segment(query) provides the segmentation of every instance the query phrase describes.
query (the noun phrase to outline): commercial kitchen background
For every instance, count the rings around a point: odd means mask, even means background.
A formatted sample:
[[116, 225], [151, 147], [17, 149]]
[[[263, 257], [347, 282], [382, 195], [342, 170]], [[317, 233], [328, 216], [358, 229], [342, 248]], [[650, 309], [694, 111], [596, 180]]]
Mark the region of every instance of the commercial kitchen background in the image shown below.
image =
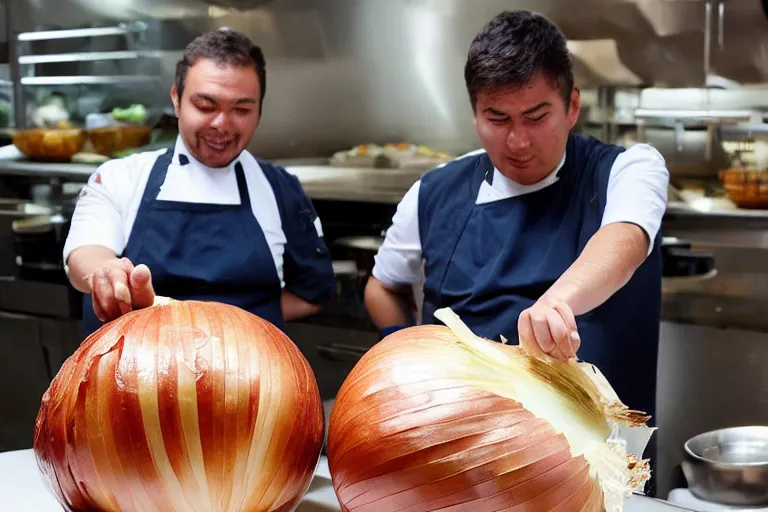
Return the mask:
[[650, 142], [664, 154], [671, 172], [670, 203], [662, 228], [665, 239], [665, 270], [658, 395], [659, 497], [683, 483], [679, 468], [685, 440], [701, 432], [728, 426], [768, 423], [768, 210], [737, 208], [723, 189], [723, 170], [759, 166], [768, 136], [768, 1], [754, 0], [110, 0], [8, 0], [0, 3], [0, 144], [0, 266], [0, 451], [29, 448], [40, 397], [62, 363], [80, 343], [80, 295], [65, 283], [59, 251], [79, 189], [96, 167], [89, 163], [45, 163], [15, 158], [9, 149], [11, 129], [31, 126], [36, 107], [54, 90], [66, 95], [73, 121], [82, 123], [87, 114], [142, 103], [150, 109], [152, 122], [173, 127], [168, 92], [183, 45], [205, 30], [226, 26], [245, 32], [265, 50], [269, 75], [262, 123], [249, 149], [258, 156], [278, 161], [300, 177], [321, 216], [328, 244], [332, 247], [339, 284], [339, 300], [319, 316], [289, 325], [288, 331], [313, 366], [324, 400], [331, 400], [350, 368], [378, 338], [361, 305], [361, 292], [375, 250], [400, 198], [425, 169], [412, 163], [404, 168], [373, 168], [370, 161], [330, 161], [333, 155], [361, 144], [414, 143], [455, 155], [479, 148], [462, 74], [468, 44], [481, 26], [504, 8], [531, 8], [548, 15], [564, 30], [573, 53], [585, 108], [577, 130], [614, 143]]

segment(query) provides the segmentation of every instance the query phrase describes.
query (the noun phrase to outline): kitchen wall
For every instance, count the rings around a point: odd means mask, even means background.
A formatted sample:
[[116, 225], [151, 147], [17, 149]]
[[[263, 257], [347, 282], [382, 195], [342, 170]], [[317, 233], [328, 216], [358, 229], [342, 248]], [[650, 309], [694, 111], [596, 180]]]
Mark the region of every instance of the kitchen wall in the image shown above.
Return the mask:
[[[202, 31], [225, 25], [245, 32], [264, 48], [268, 63], [268, 88], [263, 123], [251, 148], [265, 158], [314, 157], [365, 142], [412, 141], [459, 153], [478, 147], [462, 77], [465, 54], [473, 36], [492, 16], [505, 9], [531, 8], [547, 14], [565, 30], [575, 57], [578, 83], [586, 89], [602, 85], [623, 86], [697, 87], [704, 83], [705, 42], [709, 40], [711, 71], [742, 83], [761, 83], [768, 75], [768, 22], [762, 12], [760, 0], [730, 0], [721, 18], [715, 1], [706, 33], [706, 0], [581, 0], [576, 10], [571, 0], [480, 0], [472, 2], [457, 0], [182, 0], [122, 0], [109, 3], [95, 0], [8, 0], [14, 31], [115, 23], [119, 21], [145, 20], [149, 27], [142, 47], [161, 51], [159, 58], [135, 63], [102, 62], [92, 65], [39, 67], [35, 72], [50, 75], [72, 71], [136, 75], [138, 69], [159, 74], [157, 85], [138, 87], [131, 85], [72, 89], [73, 94], [103, 93], [144, 101], [156, 107], [169, 106], [168, 91], [173, 79], [173, 67], [184, 45]], [[103, 38], [46, 44], [32, 51], [56, 53], [81, 49], [109, 49], [123, 42]], [[30, 99], [40, 92], [27, 88]]]

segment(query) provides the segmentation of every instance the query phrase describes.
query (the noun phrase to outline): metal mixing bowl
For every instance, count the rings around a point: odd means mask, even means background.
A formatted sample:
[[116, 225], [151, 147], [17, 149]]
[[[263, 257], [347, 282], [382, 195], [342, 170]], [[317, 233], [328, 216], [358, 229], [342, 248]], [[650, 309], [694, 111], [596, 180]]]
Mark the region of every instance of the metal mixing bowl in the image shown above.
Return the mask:
[[684, 445], [686, 457], [682, 464], [682, 468], [692, 493], [702, 500], [735, 506], [768, 506], [768, 427], [760, 426], [749, 426], [717, 430], [701, 434], [688, 440]]

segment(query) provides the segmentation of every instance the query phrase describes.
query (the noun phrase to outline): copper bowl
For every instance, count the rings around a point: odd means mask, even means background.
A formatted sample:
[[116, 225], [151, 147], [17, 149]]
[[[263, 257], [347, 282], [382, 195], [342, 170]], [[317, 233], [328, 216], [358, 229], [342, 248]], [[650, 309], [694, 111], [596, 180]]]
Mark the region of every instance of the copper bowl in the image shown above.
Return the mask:
[[740, 208], [749, 209], [768, 209], [768, 171], [762, 171], [734, 168], [730, 169], [719, 171], [720, 181], [730, 200]]
[[77, 129], [55, 129], [41, 128], [37, 129], [24, 129], [12, 131], [12, 143], [29, 158], [34, 160], [68, 162], [74, 154], [80, 152], [86, 141], [86, 136], [83, 130]]
[[141, 147], [149, 143], [152, 127], [150, 126], [111, 126], [102, 128], [90, 129], [86, 131], [93, 147], [94, 152], [106, 156], [111, 156], [116, 153], [124, 150]]

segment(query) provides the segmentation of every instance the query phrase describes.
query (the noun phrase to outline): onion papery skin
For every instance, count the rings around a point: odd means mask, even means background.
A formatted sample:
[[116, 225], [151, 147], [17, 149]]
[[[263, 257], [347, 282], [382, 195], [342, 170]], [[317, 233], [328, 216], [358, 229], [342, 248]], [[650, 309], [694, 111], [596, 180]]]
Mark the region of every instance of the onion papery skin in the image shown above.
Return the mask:
[[172, 301], [168, 304], [134, 311], [106, 325], [88, 337], [63, 366], [44, 395], [35, 426], [34, 450], [39, 468], [61, 504], [67, 511], [289, 511], [296, 507], [308, 489], [320, 455], [323, 439], [323, 413], [318, 387], [311, 367], [292, 341], [272, 324], [239, 308], [214, 302]]
[[[508, 510], [573, 512], [605, 510], [604, 490], [584, 454], [573, 455], [570, 441], [546, 420], [536, 416], [517, 401], [493, 391], [494, 365], [458, 342], [453, 330], [442, 326], [418, 326], [399, 331], [387, 337], [365, 354], [346, 379], [337, 396], [331, 416], [328, 439], [328, 454], [334, 489], [344, 511], [365, 512], [489, 511]], [[516, 358], [521, 348], [482, 340], [487, 355], [508, 353]], [[605, 439], [611, 434], [606, 423]]]

